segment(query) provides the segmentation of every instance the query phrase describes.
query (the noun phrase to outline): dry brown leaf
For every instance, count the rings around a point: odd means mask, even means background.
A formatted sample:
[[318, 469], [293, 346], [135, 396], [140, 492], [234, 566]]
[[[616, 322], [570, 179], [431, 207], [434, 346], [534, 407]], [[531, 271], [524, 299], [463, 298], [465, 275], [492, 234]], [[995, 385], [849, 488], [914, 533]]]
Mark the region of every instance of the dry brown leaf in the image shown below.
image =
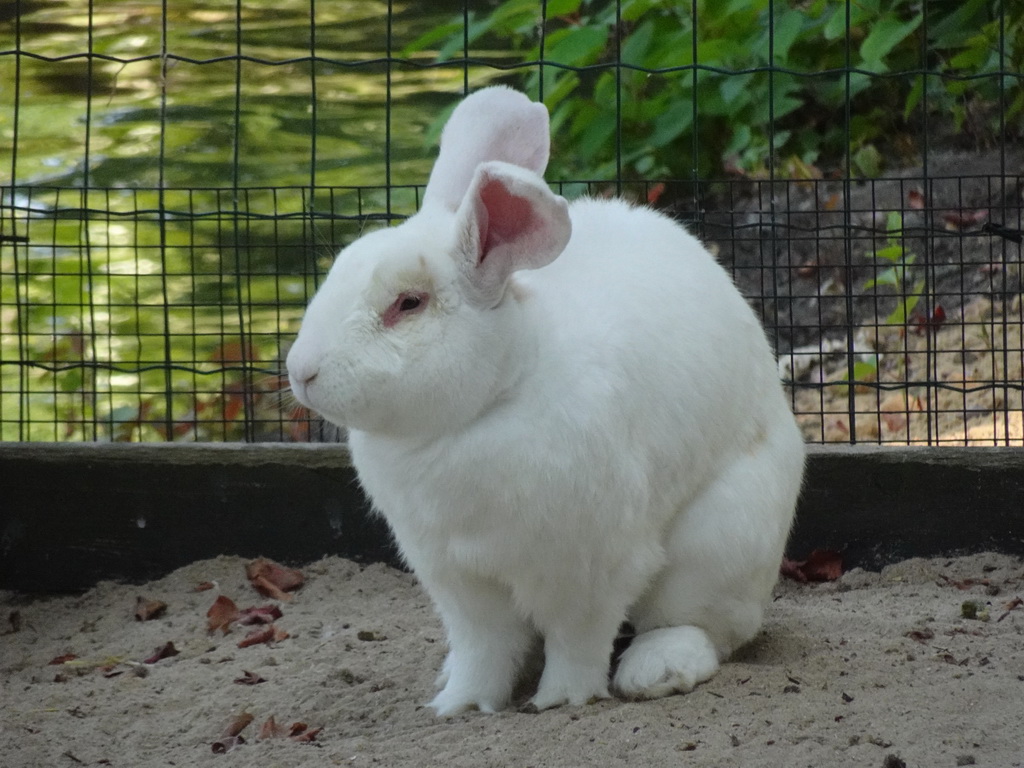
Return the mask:
[[256, 588], [263, 593], [280, 600], [276, 595], [267, 594], [264, 590], [268, 585], [272, 585], [280, 592], [288, 592], [296, 590], [304, 584], [304, 575], [298, 570], [289, 568], [267, 558], [257, 558], [246, 565], [246, 575]]
[[789, 578], [802, 583], [832, 581], [838, 579], [842, 574], [842, 554], [833, 550], [827, 550], [817, 549], [812, 551], [804, 561], [796, 561], [784, 559], [780, 570], [782, 575]]
[[1024, 604], [1024, 600], [1018, 596], [1004, 605], [1004, 613], [996, 620], [999, 622], [1006, 618], [1009, 614], [1012, 611]]
[[146, 598], [138, 595], [134, 614], [137, 621], [145, 621], [157, 618], [164, 614], [167, 608], [167, 604], [159, 600], [154, 600]]
[[211, 582], [207, 581], [203, 581], [196, 585], [194, 589], [195, 592], [207, 591], [212, 589], [216, 586]]
[[926, 644], [928, 640], [934, 639], [934, 634], [933, 630], [926, 628], [918, 630], [913, 630], [905, 634], [905, 636], [922, 644]]
[[224, 729], [222, 737], [211, 744], [212, 752], [220, 754], [225, 753], [237, 746], [245, 743], [245, 739], [239, 734], [254, 720], [254, 715], [248, 712], [244, 711], [232, 719]]
[[282, 617], [282, 613], [279, 607], [272, 605], [252, 607], [240, 611], [237, 620], [240, 625], [270, 624]]
[[260, 626], [252, 630], [241, 640], [236, 644], [240, 648], [244, 648], [263, 643], [280, 642], [289, 637], [289, 633], [273, 624], [269, 624]]
[[945, 213], [943, 217], [946, 229], [950, 231], [961, 231], [977, 225], [985, 221], [988, 217], [988, 210], [975, 210], [973, 211], [953, 211]]
[[286, 593], [273, 583], [269, 581], [266, 577], [259, 575], [249, 581], [255, 589], [262, 595], [269, 598], [287, 602], [291, 600], [292, 596]]
[[227, 736], [213, 742], [211, 746], [213, 752], [217, 754], [223, 754], [229, 752], [237, 746], [246, 743], [244, 738], [240, 736]]
[[286, 738], [299, 742], [312, 742], [323, 728], [310, 729], [305, 722], [296, 722], [287, 727], [277, 723], [275, 718], [272, 714], [261, 726], [258, 738], [262, 740], [272, 738]]
[[47, 664], [52, 665], [60, 665], [78, 658], [77, 654], [69, 653], [55, 657]]
[[322, 731], [322, 727], [307, 730], [305, 724], [294, 724], [297, 725], [302, 725], [303, 727], [301, 731], [289, 735], [290, 739], [297, 742], [311, 742], [315, 740], [317, 735]]
[[220, 594], [211, 606], [207, 613], [208, 623], [208, 632], [215, 632], [218, 628], [222, 630], [223, 634], [227, 634], [230, 630], [230, 624], [239, 618], [240, 613], [235, 603], [229, 598]]
[[179, 651], [174, 646], [173, 642], [169, 641], [156, 649], [152, 655], [143, 660], [143, 664], [154, 664], [163, 659], [178, 655]]
[[228, 724], [223, 731], [223, 736], [238, 736], [254, 719], [254, 715], [246, 711], [243, 711], [232, 719]]
[[254, 685], [266, 682], [266, 679], [254, 672], [244, 670], [242, 677], [237, 678], [232, 681], [236, 684], [249, 685]]
[[259, 730], [258, 739], [263, 740], [271, 738], [287, 736], [287, 729], [283, 726], [277, 724], [275, 718], [272, 714], [261, 726]]

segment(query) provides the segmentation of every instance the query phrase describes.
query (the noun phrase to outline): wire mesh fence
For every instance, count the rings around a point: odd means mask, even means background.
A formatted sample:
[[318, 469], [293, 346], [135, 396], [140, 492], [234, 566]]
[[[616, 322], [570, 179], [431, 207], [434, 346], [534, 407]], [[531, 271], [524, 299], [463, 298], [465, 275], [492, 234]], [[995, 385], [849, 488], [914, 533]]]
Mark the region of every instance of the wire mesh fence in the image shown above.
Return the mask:
[[[16, 0], [0, 12], [0, 135], [11, 152], [0, 172], [0, 440], [317, 440], [337, 437], [288, 398], [282, 362], [303, 310], [335, 252], [369, 226], [390, 224], [415, 211], [429, 167], [431, 136], [462, 93], [492, 81], [508, 82], [550, 102], [555, 128], [551, 185], [567, 196], [617, 194], [670, 211], [706, 241], [763, 318], [808, 441], [913, 444], [1023, 444], [1021, 261], [1024, 173], [1021, 161], [1024, 23], [998, 2], [853, 4], [749, 2], [718, 9], [701, 2], [506, 2], [480, 10], [455, 1], [432, 6], [283, 0], [270, 9], [224, 0], [171, 9], [167, 3], [112, 4], [67, 0], [42, 5]], [[717, 46], [713, 35], [742, 16], [762, 42], [747, 60]], [[888, 29], [910, 59], [897, 69], [868, 59], [880, 29]], [[834, 61], [799, 59], [800, 36], [816, 30], [834, 42]], [[865, 89], [873, 83], [898, 94], [905, 113], [887, 118]], [[955, 23], [972, 27], [959, 43], [948, 42]], [[798, 144], [809, 131], [825, 138], [811, 150]], [[500, 25], [513, 16], [519, 27], [505, 35]]]

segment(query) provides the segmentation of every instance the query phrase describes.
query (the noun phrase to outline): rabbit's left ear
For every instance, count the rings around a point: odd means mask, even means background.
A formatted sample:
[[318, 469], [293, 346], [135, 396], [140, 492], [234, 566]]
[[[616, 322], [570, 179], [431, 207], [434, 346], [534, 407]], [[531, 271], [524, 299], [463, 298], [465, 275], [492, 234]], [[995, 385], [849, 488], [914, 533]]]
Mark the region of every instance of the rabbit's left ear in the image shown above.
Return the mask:
[[522, 93], [503, 86], [492, 86], [478, 91], [464, 99], [454, 111], [445, 126], [441, 137], [440, 150], [424, 192], [422, 209], [441, 204], [452, 212], [458, 208], [479, 165], [489, 161], [503, 161], [543, 175], [548, 159], [550, 141], [548, 111], [542, 103], [533, 102]]
[[500, 301], [510, 274], [521, 269], [535, 269], [547, 265], [563, 251], [571, 236], [571, 224], [565, 199], [551, 192], [543, 180], [534, 173], [507, 163], [494, 161], [479, 165], [456, 215], [458, 258], [462, 259], [463, 271], [481, 304], [491, 307]]

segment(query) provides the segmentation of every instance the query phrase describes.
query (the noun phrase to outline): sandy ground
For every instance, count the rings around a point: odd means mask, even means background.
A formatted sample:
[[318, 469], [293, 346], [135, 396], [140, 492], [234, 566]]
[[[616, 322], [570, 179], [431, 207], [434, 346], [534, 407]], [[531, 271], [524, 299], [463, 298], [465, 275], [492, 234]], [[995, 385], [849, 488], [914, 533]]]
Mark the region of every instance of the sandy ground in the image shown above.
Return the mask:
[[[780, 583], [763, 632], [713, 679], [690, 694], [649, 702], [608, 701], [540, 713], [469, 714], [441, 721], [425, 706], [445, 647], [440, 626], [413, 576], [385, 567], [330, 558], [305, 566], [306, 584], [283, 609], [276, 626], [290, 635], [274, 644], [237, 647], [249, 628], [236, 626], [228, 635], [207, 633], [206, 611], [220, 593], [244, 607], [266, 604], [245, 579], [243, 559], [227, 557], [195, 563], [141, 587], [104, 582], [82, 596], [45, 598], [0, 592], [0, 734], [0, 765], [8, 768], [94, 766], [437, 766], [622, 766], [667, 765], [752, 766], [1024, 766], [1024, 607], [1005, 608], [1024, 593], [1024, 560], [986, 553], [964, 558], [906, 561], [874, 573], [855, 570], [828, 584]], [[321, 730], [311, 743], [256, 736], [269, 716], [287, 727], [298, 720]], [[242, 733], [247, 742], [219, 755], [211, 747], [232, 718], [246, 711], [255, 719]], [[132, 618], [138, 595], [168, 603], [166, 615], [144, 622]], [[180, 653], [152, 664], [137, 664], [169, 640]], [[976, 601], [982, 618], [963, 618], [963, 602]], [[234, 683], [247, 671], [267, 680], [254, 686]], [[193, 591], [203, 580], [217, 583], [212, 591]], [[49, 663], [65, 653], [78, 656], [68, 663]]]
[[[856, 362], [876, 360], [875, 370], [863, 369], [855, 375], [871, 384], [855, 388], [856, 429], [859, 442], [911, 445], [1024, 445], [1024, 394], [1011, 385], [1024, 377], [1024, 325], [1020, 295], [1003, 304], [981, 297], [953, 311], [941, 327], [929, 334], [906, 331], [903, 327], [864, 326], [855, 338]], [[793, 359], [784, 355], [780, 369], [784, 376], [793, 375], [816, 386], [797, 388], [792, 406], [808, 442], [844, 443], [850, 440], [848, 387], [832, 384], [850, 378], [845, 342], [834, 340], [809, 347]], [[937, 386], [908, 385], [908, 382], [937, 381]], [[821, 354], [820, 348], [831, 344], [832, 354]], [[1011, 386], [999, 386], [1002, 381], [1010, 382]]]

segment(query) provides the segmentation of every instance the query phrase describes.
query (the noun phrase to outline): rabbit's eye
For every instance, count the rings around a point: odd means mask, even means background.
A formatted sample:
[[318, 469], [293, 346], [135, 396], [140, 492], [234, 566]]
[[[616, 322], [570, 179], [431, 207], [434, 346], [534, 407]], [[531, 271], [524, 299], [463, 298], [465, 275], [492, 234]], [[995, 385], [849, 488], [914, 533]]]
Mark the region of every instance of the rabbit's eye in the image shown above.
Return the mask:
[[429, 299], [429, 295], [425, 293], [409, 293], [401, 293], [382, 315], [382, 320], [385, 327], [392, 327], [404, 317], [418, 313], [424, 309]]

